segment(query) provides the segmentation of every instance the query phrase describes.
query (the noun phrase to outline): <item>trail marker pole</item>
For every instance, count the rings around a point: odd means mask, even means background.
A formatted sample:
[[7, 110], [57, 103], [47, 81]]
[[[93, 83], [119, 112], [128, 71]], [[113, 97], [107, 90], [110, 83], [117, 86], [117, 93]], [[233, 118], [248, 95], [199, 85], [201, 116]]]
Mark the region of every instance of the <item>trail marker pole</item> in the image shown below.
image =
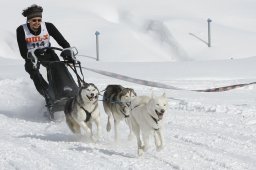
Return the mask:
[[96, 56], [97, 56], [96, 60], [99, 61], [99, 40], [98, 36], [100, 35], [100, 32], [96, 31], [95, 33], [96, 37]]
[[211, 32], [210, 23], [213, 21], [209, 18], [207, 19], [208, 25], [208, 47], [211, 47]]

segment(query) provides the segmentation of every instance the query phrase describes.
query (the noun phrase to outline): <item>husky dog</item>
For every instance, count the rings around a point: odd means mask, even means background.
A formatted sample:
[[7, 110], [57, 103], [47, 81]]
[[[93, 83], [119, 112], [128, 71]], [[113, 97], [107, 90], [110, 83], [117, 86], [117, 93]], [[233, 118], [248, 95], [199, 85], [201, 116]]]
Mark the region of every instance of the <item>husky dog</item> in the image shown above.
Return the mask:
[[[157, 150], [159, 150], [163, 148], [165, 144], [162, 128], [163, 126], [163, 118], [164, 114], [168, 109], [168, 100], [166, 97], [165, 92], [162, 96], [156, 97], [152, 95], [151, 97], [147, 96], [139, 96], [135, 98], [132, 102], [132, 107], [130, 119], [132, 127], [132, 129], [137, 139], [138, 151], [138, 155], [140, 156], [148, 149], [149, 143], [149, 139], [150, 135], [154, 135], [155, 143]], [[142, 139], [141, 141], [140, 135], [142, 135]], [[143, 141], [144, 145], [142, 143]]]
[[108, 116], [108, 120], [107, 124], [106, 129], [109, 132], [111, 129], [111, 125], [110, 120], [112, 115], [114, 120], [115, 134], [115, 140], [117, 141], [119, 136], [118, 135], [118, 124], [119, 124], [121, 120], [125, 119], [130, 129], [130, 133], [129, 138], [133, 137], [132, 136], [132, 132], [130, 123], [128, 120], [130, 113], [131, 100], [135, 99], [136, 94], [134, 90], [130, 88], [124, 88], [123, 86], [119, 85], [108, 85], [105, 90], [104, 94], [103, 95], [103, 105], [104, 109]]
[[90, 83], [85, 83], [79, 90], [77, 95], [73, 98], [67, 101], [64, 112], [66, 118], [66, 122], [71, 131], [76, 134], [82, 134], [81, 131], [82, 128], [85, 133], [85, 134], [90, 136], [92, 140], [93, 135], [92, 132], [92, 122], [96, 122], [95, 123], [97, 127], [97, 137], [100, 137], [101, 130], [100, 121], [100, 115], [98, 103], [98, 99], [99, 91], [97, 87], [94, 84]]

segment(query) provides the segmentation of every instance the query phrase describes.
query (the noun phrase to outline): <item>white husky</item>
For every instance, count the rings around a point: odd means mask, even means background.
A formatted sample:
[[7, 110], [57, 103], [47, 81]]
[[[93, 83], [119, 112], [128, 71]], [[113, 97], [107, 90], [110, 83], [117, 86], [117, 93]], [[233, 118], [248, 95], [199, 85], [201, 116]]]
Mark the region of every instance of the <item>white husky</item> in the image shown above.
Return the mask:
[[99, 108], [98, 103], [98, 98], [99, 92], [97, 88], [94, 84], [90, 83], [86, 83], [83, 87], [80, 88], [78, 94], [73, 98], [67, 101], [64, 112], [66, 117], [66, 122], [71, 131], [76, 134], [81, 134], [81, 128], [85, 133], [86, 135], [90, 135], [91, 139], [93, 139], [92, 128], [92, 122], [96, 122], [95, 123], [97, 127], [97, 137], [100, 137], [101, 133], [100, 116]]
[[[154, 135], [155, 143], [157, 150], [159, 150], [163, 148], [165, 144], [162, 128], [163, 128], [163, 118], [164, 114], [168, 109], [168, 99], [167, 99], [165, 94], [161, 95], [163, 96], [156, 97], [152, 95], [151, 97], [147, 96], [139, 96], [135, 98], [132, 102], [132, 107], [130, 119], [132, 125], [132, 129], [137, 139], [138, 150], [138, 154], [141, 155], [148, 149], [149, 143], [149, 139], [150, 135]], [[142, 139], [141, 141], [140, 135], [142, 135]]]

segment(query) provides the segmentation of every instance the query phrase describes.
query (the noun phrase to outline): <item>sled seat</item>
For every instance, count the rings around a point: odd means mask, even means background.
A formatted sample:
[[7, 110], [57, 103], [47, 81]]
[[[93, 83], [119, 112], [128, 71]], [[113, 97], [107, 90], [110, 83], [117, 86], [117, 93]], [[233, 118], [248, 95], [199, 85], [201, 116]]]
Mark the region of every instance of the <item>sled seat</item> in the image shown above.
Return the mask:
[[66, 98], [58, 99], [60, 100], [55, 100], [53, 106], [52, 105], [52, 110], [50, 111], [54, 112], [52, 113], [60, 111], [64, 111], [65, 106], [66, 102], [71, 98], [64, 97]]

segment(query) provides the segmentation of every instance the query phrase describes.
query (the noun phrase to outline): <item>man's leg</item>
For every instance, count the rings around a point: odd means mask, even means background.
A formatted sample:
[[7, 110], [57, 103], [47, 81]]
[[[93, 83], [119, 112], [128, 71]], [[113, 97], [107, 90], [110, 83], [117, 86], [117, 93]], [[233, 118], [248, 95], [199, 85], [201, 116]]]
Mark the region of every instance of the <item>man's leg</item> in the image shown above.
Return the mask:
[[41, 74], [40, 74], [39, 70], [39, 66], [38, 64], [38, 68], [34, 69], [33, 66], [34, 65], [30, 62], [26, 62], [25, 65], [25, 69], [29, 74], [31, 79], [32, 79], [37, 90], [45, 99], [47, 107], [48, 106], [52, 106], [52, 101], [48, 92], [49, 85], [48, 84]]
[[45, 96], [44, 91], [48, 89], [48, 84], [40, 73], [39, 70], [39, 66], [35, 69], [33, 68], [33, 64], [30, 62], [26, 62], [25, 64], [25, 68], [26, 72], [28, 72], [30, 76], [31, 80], [32, 79], [37, 90], [42, 96]]

